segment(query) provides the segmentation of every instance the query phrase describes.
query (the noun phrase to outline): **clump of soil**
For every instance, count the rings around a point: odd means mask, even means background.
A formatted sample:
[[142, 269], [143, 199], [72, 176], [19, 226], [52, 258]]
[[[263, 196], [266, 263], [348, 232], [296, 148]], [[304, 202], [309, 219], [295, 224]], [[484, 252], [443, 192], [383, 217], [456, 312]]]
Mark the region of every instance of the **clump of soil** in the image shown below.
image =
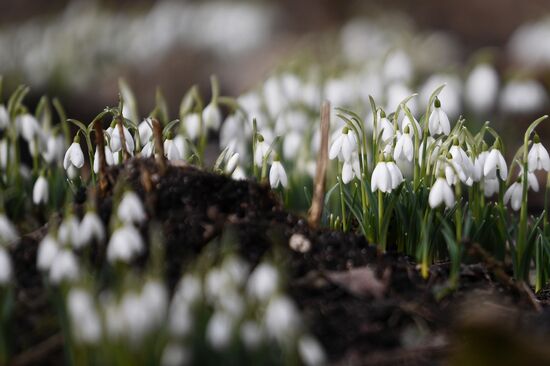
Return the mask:
[[[168, 165], [163, 172], [153, 159], [131, 159], [123, 165], [109, 169], [107, 190], [95, 193], [101, 218], [107, 223], [113, 209], [112, 203], [125, 185], [139, 193], [145, 204], [150, 220], [161, 224], [166, 248], [166, 278], [170, 287], [174, 286], [184, 269], [193, 262], [209, 242], [228, 230], [235, 234], [238, 252], [254, 266], [266, 255], [273, 256], [287, 268], [288, 290], [300, 308], [309, 328], [324, 346], [331, 362], [336, 364], [433, 365], [457, 359], [455, 350], [464, 345], [470, 328], [484, 323], [484, 329], [503, 327], [504, 321], [468, 323], [463, 319], [476, 319], [477, 310], [493, 309], [490, 314], [505, 312], [511, 320], [498, 335], [535, 332], [542, 339], [548, 337], [550, 321], [546, 298], [536, 299], [528, 288], [512, 281], [505, 267], [486, 258], [475, 244], [471, 244], [472, 264], [462, 265], [459, 288], [448, 291], [448, 263], [432, 265], [429, 280], [422, 279], [412, 259], [393, 253], [381, 254], [362, 237], [351, 233], [334, 232], [324, 229], [317, 230], [310, 228], [301, 216], [285, 212], [278, 198], [267, 186], [250, 181], [236, 181], [222, 175], [212, 174], [193, 167]], [[16, 273], [15, 320], [13, 325], [17, 332], [14, 342], [15, 351], [24, 355], [52, 339], [58, 332], [41, 277], [35, 268], [37, 244], [48, 229], [43, 228], [25, 237], [14, 253]], [[44, 364], [60, 362], [62, 344], [60, 339], [42, 354]], [[310, 242], [310, 248], [303, 253], [289, 248], [289, 241], [294, 234]], [[100, 266], [104, 257], [98, 254], [97, 262]], [[464, 308], [474, 311], [465, 316]], [[481, 315], [483, 321], [493, 318]], [[510, 343], [516, 339], [510, 335]]]

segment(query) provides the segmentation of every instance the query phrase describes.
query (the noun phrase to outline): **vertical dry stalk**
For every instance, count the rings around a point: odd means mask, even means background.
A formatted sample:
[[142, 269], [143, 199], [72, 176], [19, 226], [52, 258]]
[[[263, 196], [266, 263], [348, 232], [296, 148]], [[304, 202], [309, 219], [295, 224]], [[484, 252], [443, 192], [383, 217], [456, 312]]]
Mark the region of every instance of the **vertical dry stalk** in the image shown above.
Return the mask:
[[154, 139], [155, 157], [163, 175], [166, 168], [166, 163], [164, 153], [164, 149], [162, 137], [162, 128], [160, 122], [156, 118], [152, 118], [152, 123]]
[[123, 154], [123, 158], [124, 160], [128, 160], [130, 158], [130, 154], [126, 148], [126, 139], [124, 134], [123, 121], [123, 117], [119, 116], [117, 120], [117, 125], [119, 132], [120, 136], [121, 146]]
[[98, 170], [99, 178], [99, 185], [100, 193], [103, 194], [107, 188], [108, 184], [106, 173], [107, 166], [106, 162], [105, 149], [105, 144], [104, 133], [101, 121], [97, 120], [94, 124], [94, 128], [96, 139], [96, 148], [98, 152], [98, 158], [99, 172]]
[[322, 215], [325, 190], [325, 180], [328, 161], [328, 150], [330, 123], [330, 102], [324, 101], [321, 107], [321, 138], [320, 151], [317, 158], [313, 197], [311, 206], [308, 213], [308, 222], [310, 226], [314, 228], [318, 227]]

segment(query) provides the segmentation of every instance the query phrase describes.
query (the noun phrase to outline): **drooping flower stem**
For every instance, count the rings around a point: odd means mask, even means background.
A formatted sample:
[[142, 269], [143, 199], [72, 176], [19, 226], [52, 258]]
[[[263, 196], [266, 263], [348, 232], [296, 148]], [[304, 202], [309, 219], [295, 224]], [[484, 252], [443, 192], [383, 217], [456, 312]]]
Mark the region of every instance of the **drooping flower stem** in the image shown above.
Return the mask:
[[462, 224], [463, 220], [462, 213], [462, 207], [461, 200], [462, 194], [461, 189], [461, 185], [462, 184], [459, 183], [455, 184], [456, 208], [455, 214], [456, 228], [456, 242], [459, 246], [460, 245], [462, 241]]

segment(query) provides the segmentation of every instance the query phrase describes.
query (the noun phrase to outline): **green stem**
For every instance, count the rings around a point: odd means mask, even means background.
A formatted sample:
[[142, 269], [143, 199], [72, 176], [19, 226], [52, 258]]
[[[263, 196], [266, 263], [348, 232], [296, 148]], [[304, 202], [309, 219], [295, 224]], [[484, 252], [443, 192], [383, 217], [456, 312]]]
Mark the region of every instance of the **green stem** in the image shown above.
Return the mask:
[[384, 207], [383, 196], [383, 192], [380, 190], [378, 190], [378, 244], [383, 252], [385, 252], [386, 248], [385, 237], [386, 236], [383, 230]]
[[462, 213], [462, 205], [460, 201], [461, 199], [461, 185], [459, 181], [455, 186], [455, 190], [456, 200], [457, 201], [455, 214], [456, 228], [456, 242], [459, 246], [460, 245], [462, 241], [462, 224], [463, 220]]
[[344, 232], [347, 232], [348, 228], [346, 216], [345, 203], [344, 195], [343, 190], [343, 186], [341, 174], [339, 174], [337, 178], [338, 182], [340, 198], [341, 207], [342, 221], [342, 227]]

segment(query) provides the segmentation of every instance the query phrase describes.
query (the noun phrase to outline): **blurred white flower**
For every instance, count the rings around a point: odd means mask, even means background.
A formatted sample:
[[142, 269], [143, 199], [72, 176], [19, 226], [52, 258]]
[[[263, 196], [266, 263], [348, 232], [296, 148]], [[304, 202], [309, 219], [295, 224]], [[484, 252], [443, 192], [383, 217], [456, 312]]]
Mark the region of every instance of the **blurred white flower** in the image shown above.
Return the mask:
[[242, 322], [240, 329], [240, 337], [242, 342], [247, 349], [252, 351], [257, 349], [263, 341], [264, 336], [263, 331], [259, 324], [253, 321], [248, 321]]
[[33, 202], [36, 206], [42, 203], [47, 204], [49, 196], [48, 183], [47, 179], [42, 175], [40, 175], [38, 179], [36, 181], [33, 188]]
[[209, 321], [206, 330], [206, 338], [208, 342], [214, 349], [219, 350], [225, 349], [230, 344], [233, 331], [234, 323], [233, 318], [224, 312], [216, 311], [212, 316]]
[[278, 296], [271, 299], [266, 309], [264, 321], [266, 329], [269, 335], [274, 338], [279, 342], [284, 344], [293, 340], [297, 332], [301, 326], [300, 318], [297, 310], [293, 302], [287, 296]]
[[12, 267], [11, 260], [7, 251], [3, 246], [0, 246], [0, 286], [4, 286], [8, 284], [11, 280], [12, 274]]
[[40, 243], [38, 248], [37, 257], [37, 268], [42, 271], [49, 271], [56, 256], [59, 251], [59, 245], [55, 239], [48, 233]]
[[269, 145], [261, 135], [260, 135], [256, 144], [254, 156], [254, 163], [260, 168], [263, 164], [264, 159], [268, 159]]
[[9, 115], [5, 106], [4, 105], [0, 105], [0, 131], [2, 131], [8, 127], [10, 123]]
[[167, 159], [171, 161], [184, 159], [183, 158], [183, 156], [176, 145], [174, 140], [172, 139], [166, 139], [164, 142], [164, 152]]
[[64, 158], [63, 162], [63, 166], [65, 170], [69, 170], [70, 167], [75, 167], [73, 168], [80, 169], [84, 164], [84, 156], [81, 148], [79, 143], [75, 141], [70, 146], [66, 152]]
[[548, 99], [544, 87], [538, 82], [534, 80], [515, 80], [508, 83], [501, 92], [500, 101], [500, 107], [504, 112], [513, 113], [533, 113], [543, 108]]
[[272, 265], [268, 263], [260, 263], [254, 270], [250, 276], [247, 285], [247, 294], [252, 297], [262, 302], [266, 301], [276, 293], [279, 285], [279, 275], [277, 269]]
[[119, 228], [113, 233], [109, 241], [107, 249], [107, 258], [110, 263], [113, 263], [119, 261], [125, 263], [129, 262], [137, 255], [141, 254], [144, 249], [144, 244], [140, 234], [135, 227], [130, 224], [127, 224]]
[[239, 163], [240, 155], [239, 153], [234, 153], [228, 160], [225, 167], [225, 172], [228, 174], [232, 174], [235, 170], [237, 167]]
[[131, 191], [127, 191], [124, 195], [118, 206], [117, 211], [117, 215], [120, 220], [125, 223], [143, 223], [146, 218], [146, 213], [140, 198], [137, 194]]
[[431, 208], [435, 208], [440, 206], [443, 202], [448, 208], [452, 208], [454, 206], [455, 202], [454, 194], [449, 184], [445, 178], [439, 176], [434, 184], [431, 189], [429, 195], [429, 204]]
[[46, 149], [42, 153], [43, 158], [47, 163], [62, 162], [64, 157], [65, 151], [66, 146], [64, 137], [60, 134], [58, 135], [50, 134], [47, 139], [46, 145]]
[[316, 339], [309, 335], [304, 335], [299, 338], [298, 344], [298, 350], [301, 359], [306, 366], [320, 366], [326, 364], [326, 355], [321, 345]]
[[486, 64], [479, 64], [471, 71], [466, 81], [464, 94], [467, 105], [475, 112], [479, 114], [484, 114], [490, 111], [494, 105], [498, 93], [499, 81], [498, 74], [492, 65]]
[[202, 116], [204, 124], [207, 129], [215, 130], [215, 131], [219, 130], [222, 118], [222, 115], [217, 103], [211, 102], [204, 108]]
[[58, 239], [61, 244], [71, 245], [76, 246], [77, 244], [79, 234], [80, 236], [79, 229], [79, 222], [77, 218], [73, 215], [68, 215], [63, 221], [60, 225], [58, 231]]
[[[112, 129], [110, 140], [110, 147], [112, 152], [114, 153], [118, 152], [122, 150], [122, 141], [120, 133], [120, 127], [116, 124]], [[126, 146], [125, 145], [125, 150], [130, 154], [132, 154], [134, 150], [134, 141], [132, 136], [128, 129], [124, 125], [122, 128]]]
[[138, 129], [140, 140], [142, 146], [152, 140], [153, 136], [152, 123], [152, 119], [150, 118], [146, 118], [139, 124]]
[[76, 257], [73, 252], [67, 249], [62, 249], [57, 252], [53, 261], [51, 264], [49, 276], [50, 280], [52, 284], [58, 284], [62, 282], [73, 282], [78, 279], [79, 275], [79, 264]]
[[183, 125], [189, 139], [194, 140], [200, 136], [201, 132], [201, 116], [197, 113], [190, 113], [183, 118]]
[[516, 181], [516, 182], [512, 183], [507, 190], [504, 195], [504, 204], [508, 204], [509, 201], [513, 210], [517, 211], [520, 209], [522, 201], [522, 185], [521, 183]]
[[288, 187], [288, 179], [285, 170], [280, 161], [276, 160], [272, 163], [272, 165], [270, 169], [269, 176], [270, 185], [272, 188], [276, 188], [280, 185], [282, 185], [284, 189]]
[[180, 366], [190, 364], [191, 360], [191, 355], [188, 349], [179, 343], [177, 342], [166, 344], [162, 354], [161, 366]]
[[0, 211], [0, 244], [10, 244], [14, 243], [18, 240], [19, 236], [17, 231], [15, 227], [4, 213]]
[[[112, 152], [109, 147], [110, 146], [106, 146], [104, 147], [105, 155], [105, 163], [109, 166], [111, 166], [115, 164], [114, 157]], [[96, 174], [99, 172], [99, 152], [97, 148], [94, 154], [94, 158], [93, 169]]]
[[75, 248], [80, 248], [93, 241], [102, 242], [105, 238], [105, 229], [103, 224], [101, 220], [97, 214], [93, 211], [88, 211], [83, 218], [79, 226], [79, 234], [76, 239]]
[[36, 118], [30, 114], [26, 113], [28, 114], [19, 115], [16, 119], [15, 123], [17, 124], [17, 128], [22, 137], [30, 144], [37, 137], [42, 133], [40, 126]]
[[383, 68], [383, 75], [386, 82], [388, 83], [396, 81], [401, 81], [408, 82], [412, 78], [413, 74], [413, 68], [412, 63], [408, 55], [402, 49], [398, 49], [393, 51], [386, 57]]
[[67, 297], [67, 305], [72, 327], [72, 334], [77, 342], [85, 344], [96, 344], [100, 341], [102, 332], [102, 325], [91, 294], [87, 291], [79, 288], [72, 288]]

